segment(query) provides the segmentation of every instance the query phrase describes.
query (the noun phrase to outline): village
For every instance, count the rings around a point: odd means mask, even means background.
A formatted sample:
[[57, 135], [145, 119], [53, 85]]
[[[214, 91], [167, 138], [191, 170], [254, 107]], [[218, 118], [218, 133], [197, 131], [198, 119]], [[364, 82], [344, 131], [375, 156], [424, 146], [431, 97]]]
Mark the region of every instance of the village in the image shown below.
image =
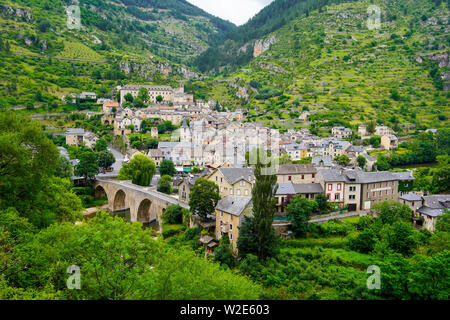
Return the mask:
[[[367, 215], [376, 204], [386, 201], [394, 201], [410, 206], [412, 223], [433, 231], [438, 217], [443, 214], [450, 201], [450, 195], [434, 195], [421, 192], [411, 192], [414, 177], [411, 170], [402, 172], [378, 171], [375, 165], [377, 159], [369, 155], [372, 145], [354, 145], [347, 140], [353, 133], [351, 129], [343, 127], [332, 127], [331, 137], [319, 137], [311, 134], [307, 128], [296, 131], [291, 129], [283, 134], [258, 122], [246, 122], [246, 111], [220, 111], [215, 101], [194, 101], [193, 95], [184, 93], [183, 87], [127, 85], [115, 88], [118, 101], [102, 99], [103, 109], [102, 124], [112, 126], [114, 136], [121, 136], [127, 143], [127, 148], [119, 162], [127, 163], [137, 155], [143, 155], [152, 160], [158, 168], [163, 160], [173, 162], [176, 172], [171, 182], [172, 197], [181, 203], [188, 204], [191, 190], [198, 178], [204, 178], [218, 185], [220, 198], [213, 214], [209, 216], [206, 222], [199, 219], [191, 219], [191, 226], [201, 226], [209, 232], [201, 240], [207, 247], [207, 252], [211, 254], [224, 233], [228, 234], [233, 251], [237, 253], [237, 243], [243, 218], [252, 213], [252, 191], [255, 181], [253, 167], [246, 158], [249, 153], [257, 149], [269, 150], [276, 160], [274, 163], [278, 186], [276, 193], [277, 203], [273, 226], [277, 234], [285, 238], [292, 236], [285, 210], [291, 198], [298, 195], [312, 201], [324, 196], [330, 209], [323, 221], [338, 219], [340, 215], [351, 216]], [[139, 150], [131, 148], [129, 136], [141, 132], [143, 123], [154, 119], [171, 123], [176, 128], [165, 141], [158, 140], [157, 148]], [[371, 135], [365, 125], [360, 125], [357, 133], [364, 140], [376, 135], [380, 138], [379, 150], [390, 150], [398, 147], [398, 139], [391, 128], [384, 126], [376, 126]], [[92, 133], [80, 128], [73, 128], [66, 131], [66, 144], [93, 148], [98, 138]], [[131, 103], [142, 96], [145, 100], [146, 106], [138, 109]], [[108, 177], [115, 178], [122, 165], [116, 163], [115, 168], [110, 168]], [[158, 127], [154, 126], [149, 129], [152, 139], [159, 139]], [[157, 186], [159, 175], [152, 183], [152, 187]]]

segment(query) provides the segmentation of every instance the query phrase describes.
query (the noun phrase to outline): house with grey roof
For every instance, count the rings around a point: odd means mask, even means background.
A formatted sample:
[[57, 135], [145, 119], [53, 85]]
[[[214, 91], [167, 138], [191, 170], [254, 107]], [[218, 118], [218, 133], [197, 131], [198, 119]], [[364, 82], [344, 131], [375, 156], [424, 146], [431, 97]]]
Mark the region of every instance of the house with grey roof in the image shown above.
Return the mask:
[[422, 205], [422, 196], [421, 196], [414, 192], [410, 192], [404, 194], [399, 197], [399, 202], [408, 206], [414, 212], [416, 212]]
[[329, 156], [313, 156], [311, 162], [317, 169], [327, 169], [332, 168], [336, 165], [334, 165], [331, 157]]
[[348, 205], [349, 211], [360, 210], [371, 210], [375, 204], [385, 201], [398, 201], [399, 195], [399, 180], [402, 178], [394, 173], [385, 171], [375, 172], [367, 172], [360, 170], [348, 170], [332, 169], [330, 170], [324, 169], [318, 171], [317, 179], [324, 189], [325, 194], [331, 202], [335, 202], [343, 205]]
[[352, 130], [348, 128], [341, 126], [337, 126], [332, 128], [332, 135], [337, 138], [340, 139], [342, 139], [350, 137], [352, 134]]
[[77, 146], [81, 145], [84, 141], [85, 130], [82, 128], [68, 128], [66, 132], [66, 144], [69, 145], [73, 145]]
[[420, 217], [423, 217], [423, 226], [430, 231], [434, 231], [435, 229], [437, 218], [443, 215], [448, 213], [450, 209], [450, 195], [440, 195], [422, 196], [422, 206], [416, 211]]
[[219, 201], [216, 207], [216, 229], [215, 231], [217, 239], [221, 239], [224, 234], [227, 234], [230, 240], [234, 252], [237, 252], [237, 243], [239, 236], [239, 229], [243, 222], [245, 216], [252, 216], [252, 201], [251, 197], [233, 196], [226, 196]]
[[288, 165], [279, 165], [277, 176], [277, 182], [280, 183], [284, 182], [301, 183], [315, 183], [315, 176], [317, 172], [316, 167], [312, 164], [290, 164]]
[[277, 199], [277, 207], [276, 216], [285, 216], [286, 212], [285, 208], [289, 203], [290, 199], [294, 197], [295, 195], [299, 195], [309, 200], [314, 200], [318, 194], [323, 194], [324, 191], [322, 187], [319, 183], [297, 184], [290, 182], [285, 182], [281, 183], [278, 183], [278, 187], [275, 196]]
[[253, 185], [255, 181], [254, 173], [252, 168], [229, 168], [219, 167], [210, 174], [207, 179], [217, 184], [219, 188], [219, 193], [221, 197], [232, 195], [239, 196], [251, 196]]
[[381, 137], [380, 144], [381, 147], [386, 150], [390, 150], [397, 147], [398, 145], [398, 138], [394, 135], [390, 134], [386, 134]]

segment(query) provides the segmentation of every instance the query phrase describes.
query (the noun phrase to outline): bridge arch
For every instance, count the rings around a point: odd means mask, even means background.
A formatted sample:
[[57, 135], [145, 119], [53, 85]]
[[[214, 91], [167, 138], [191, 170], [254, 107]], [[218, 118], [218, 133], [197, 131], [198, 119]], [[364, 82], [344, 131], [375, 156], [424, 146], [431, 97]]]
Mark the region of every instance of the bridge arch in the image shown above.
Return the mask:
[[123, 210], [128, 208], [126, 205], [126, 196], [125, 192], [121, 189], [119, 189], [115, 194], [114, 198], [113, 207], [113, 211]]
[[151, 213], [150, 211], [152, 203], [153, 202], [148, 199], [143, 199], [140, 203], [138, 207], [137, 214], [137, 221], [141, 222], [142, 223], [148, 223], [152, 220], [151, 217]]
[[102, 187], [104, 186], [98, 185], [95, 189], [94, 193], [94, 197], [97, 198], [102, 198], [106, 197], [107, 199], [107, 194], [104, 188]]

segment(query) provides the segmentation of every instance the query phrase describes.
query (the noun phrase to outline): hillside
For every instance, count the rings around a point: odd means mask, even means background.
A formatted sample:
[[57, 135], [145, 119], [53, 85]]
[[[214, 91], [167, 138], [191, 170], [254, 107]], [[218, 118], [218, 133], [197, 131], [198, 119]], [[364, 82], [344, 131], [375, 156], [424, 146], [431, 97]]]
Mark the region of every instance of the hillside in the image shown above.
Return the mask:
[[212, 71], [221, 72], [225, 69], [232, 70], [249, 62], [255, 56], [268, 49], [275, 40], [274, 38], [262, 39], [268, 35], [278, 30], [296, 18], [309, 15], [310, 11], [323, 8], [326, 4], [341, 3], [355, 0], [276, 0], [263, 9], [245, 24], [225, 34], [223, 38], [217, 38], [214, 44], [205, 52], [195, 59], [195, 65], [203, 72], [210, 72]]
[[[348, 2], [326, 6], [294, 19], [276, 31], [265, 36], [261, 41], [273, 39], [265, 51], [235, 72], [223, 74], [206, 83], [192, 83], [191, 87], [210, 98], [216, 99], [227, 105], [250, 107], [251, 120], [266, 122], [280, 128], [298, 127], [319, 124], [329, 127], [338, 124], [356, 127], [357, 124], [375, 120], [393, 127], [398, 131], [409, 131], [426, 127], [441, 127], [449, 116], [449, 40], [448, 3], [428, 0], [376, 1], [346, 1]], [[367, 9], [373, 3], [381, 8], [381, 29], [369, 30], [366, 24], [368, 17]], [[310, 110], [312, 123], [300, 121], [299, 114], [306, 110]]]
[[[81, 27], [77, 28], [67, 23], [69, 16], [76, 17], [76, 13], [66, 14], [66, 8], [74, 3], [68, 0], [43, 1], [35, 0], [0, 0], [1, 57], [0, 86], [0, 99], [2, 105], [16, 105], [28, 102], [47, 102], [56, 97], [75, 89], [96, 91], [101, 95], [106, 94], [108, 90], [120, 80], [170, 82], [199, 76], [187, 68], [183, 64], [206, 50], [217, 37], [235, 28], [233, 24], [215, 17], [183, 0], [84, 0], [79, 3]], [[44, 99], [35, 99], [36, 95], [41, 95]]]

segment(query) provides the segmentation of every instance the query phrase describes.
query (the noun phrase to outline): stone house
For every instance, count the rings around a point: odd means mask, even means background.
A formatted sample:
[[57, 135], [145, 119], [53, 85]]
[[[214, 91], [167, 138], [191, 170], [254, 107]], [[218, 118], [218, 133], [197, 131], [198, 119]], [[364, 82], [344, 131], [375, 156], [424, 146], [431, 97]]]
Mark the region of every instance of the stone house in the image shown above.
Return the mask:
[[159, 167], [161, 162], [164, 158], [164, 156], [161, 150], [159, 149], [150, 149], [147, 154], [147, 157], [154, 161], [156, 166]]
[[376, 126], [375, 129], [375, 135], [377, 136], [381, 136], [388, 135], [393, 133], [393, 130], [390, 128], [386, 126]]
[[191, 187], [194, 185], [195, 181], [196, 180], [189, 178], [185, 178], [178, 187], [178, 200], [184, 203], [189, 203], [189, 198]]
[[336, 127], [333, 127], [332, 130], [332, 135], [337, 138], [340, 139], [342, 139], [350, 137], [352, 134], [352, 130], [348, 128], [340, 126]]
[[219, 201], [215, 209], [216, 213], [216, 238], [220, 240], [225, 233], [228, 234], [233, 251], [237, 254], [237, 243], [239, 236], [239, 229], [243, 221], [245, 216], [252, 215], [252, 201], [251, 197], [235, 196], [226, 196]]
[[84, 141], [84, 138], [85, 130], [81, 128], [71, 128], [66, 131], [66, 144], [69, 145], [73, 145], [77, 146], [81, 145]]
[[423, 226], [430, 231], [434, 232], [435, 230], [436, 222], [438, 217], [447, 213], [444, 211], [450, 209], [450, 195], [433, 195], [429, 196], [422, 196], [422, 205], [417, 211], [420, 217], [424, 218]]
[[277, 216], [286, 216], [286, 207], [289, 203], [290, 199], [294, 197], [295, 195], [299, 195], [309, 200], [314, 200], [318, 194], [323, 194], [324, 191], [322, 187], [319, 183], [297, 184], [290, 182], [284, 182], [278, 184], [278, 188], [275, 197], [277, 198], [276, 211]]
[[290, 165], [280, 165], [278, 170], [277, 177], [277, 183], [287, 182], [291, 182], [296, 184], [307, 183], [314, 183], [317, 171], [315, 166], [312, 164], [294, 164]]
[[242, 196], [251, 197], [252, 188], [254, 183], [254, 179], [253, 169], [249, 168], [219, 168], [216, 170], [207, 177], [208, 180], [216, 183], [219, 187], [219, 193], [221, 197], [230, 196]]
[[387, 135], [383, 135], [381, 138], [380, 145], [383, 149], [388, 150], [390, 150], [397, 147], [398, 145], [398, 139], [395, 135], [389, 134]]
[[285, 148], [286, 152], [289, 156], [292, 161], [297, 161], [307, 157], [307, 147], [303, 145], [299, 144], [287, 144], [289, 145], [285, 145]]
[[422, 197], [415, 193], [414, 192], [410, 192], [402, 195], [399, 198], [399, 202], [408, 206], [413, 211], [411, 212], [416, 212], [422, 205]]

